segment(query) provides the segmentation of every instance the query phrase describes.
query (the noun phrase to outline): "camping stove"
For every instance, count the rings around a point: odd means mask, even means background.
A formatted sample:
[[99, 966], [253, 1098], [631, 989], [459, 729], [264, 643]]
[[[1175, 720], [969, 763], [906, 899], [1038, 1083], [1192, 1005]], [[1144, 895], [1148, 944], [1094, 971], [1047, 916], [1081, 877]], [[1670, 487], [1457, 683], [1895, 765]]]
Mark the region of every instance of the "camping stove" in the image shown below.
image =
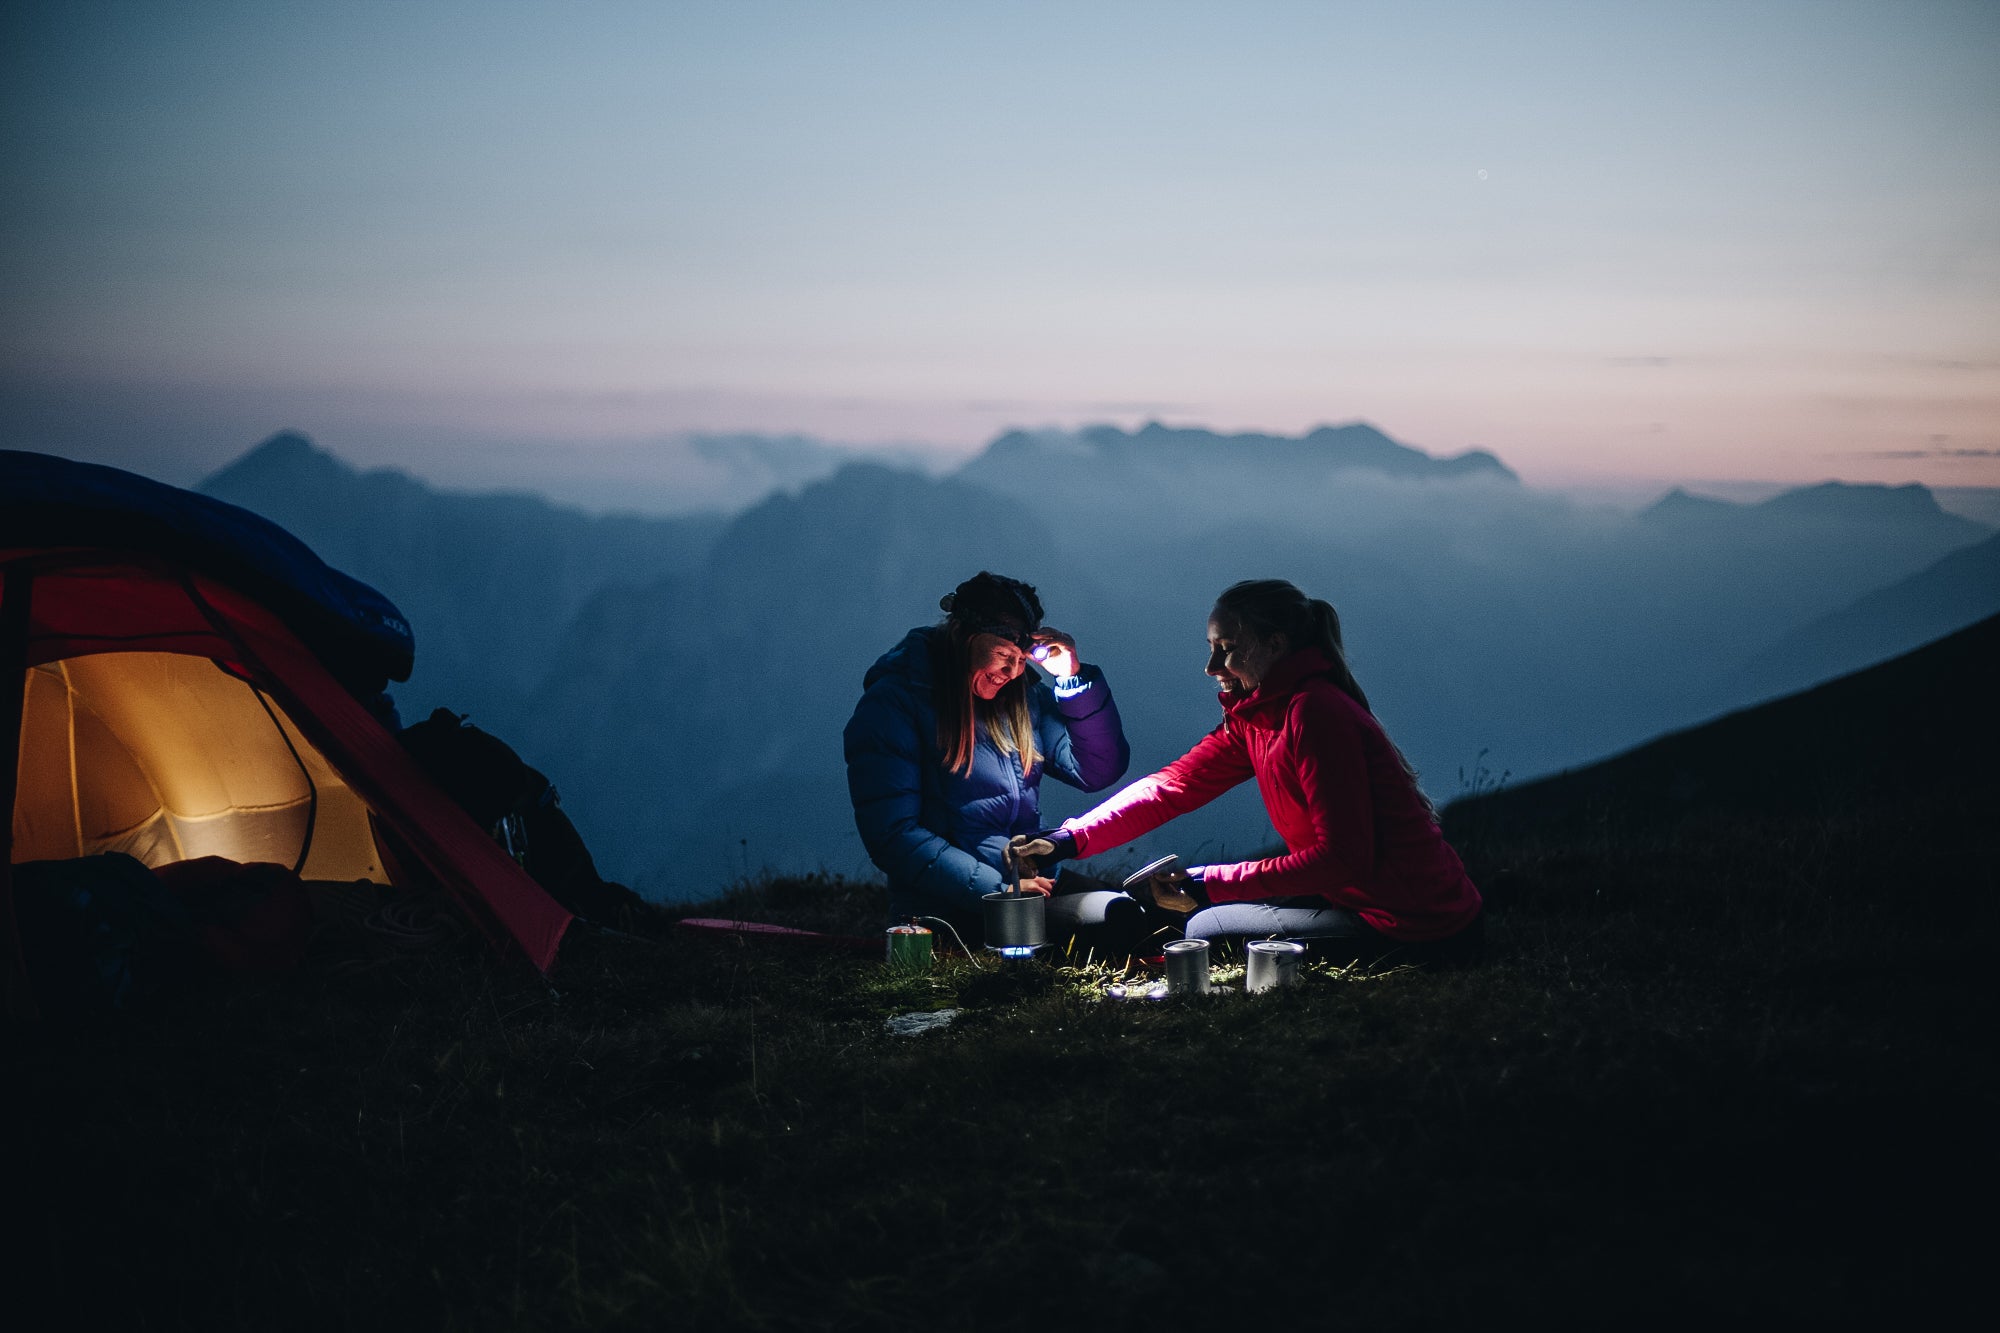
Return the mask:
[[986, 947], [1004, 959], [1030, 959], [1038, 949], [1046, 944], [1046, 900], [1040, 894], [1004, 892], [983, 895], [983, 919]]
[[1002, 891], [983, 895], [983, 924], [986, 947], [1005, 959], [1022, 960], [1031, 958], [1046, 942], [1046, 899], [1042, 894], [1023, 892], [1022, 877], [1026, 868], [1010, 849], [1005, 858], [1009, 879]]

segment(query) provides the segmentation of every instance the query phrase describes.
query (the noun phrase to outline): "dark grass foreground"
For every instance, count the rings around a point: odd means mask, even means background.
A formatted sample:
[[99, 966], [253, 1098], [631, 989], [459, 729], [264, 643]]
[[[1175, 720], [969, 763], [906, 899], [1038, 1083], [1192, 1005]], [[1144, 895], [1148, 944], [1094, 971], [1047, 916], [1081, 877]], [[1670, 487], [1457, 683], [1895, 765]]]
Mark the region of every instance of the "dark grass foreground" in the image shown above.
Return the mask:
[[[726, 940], [577, 933], [549, 986], [468, 946], [355, 967], [339, 949], [285, 982], [215, 990], [109, 1029], [13, 1039], [5, 1055], [16, 1162], [7, 1196], [26, 1231], [7, 1247], [10, 1299], [64, 1312], [56, 1326], [546, 1328], [1246, 1327], [1289, 1316], [1400, 1327], [1544, 1319], [1567, 1325], [1905, 1320], [1948, 1309], [1986, 1269], [1994, 1113], [1994, 807], [1968, 800], [1872, 820], [1701, 824], [1664, 841], [1551, 847], [1493, 830], [1471, 852], [1532, 872], [1536, 888], [1494, 931], [1492, 964], [1465, 975], [1310, 976], [1295, 992], [1160, 1003], [1101, 1001], [1096, 969], [943, 966], [932, 978], [897, 979], [866, 958]], [[872, 932], [880, 890], [830, 880], [772, 882], [713, 910]], [[968, 1011], [945, 1031], [891, 1036], [885, 1016], [951, 1005]]]

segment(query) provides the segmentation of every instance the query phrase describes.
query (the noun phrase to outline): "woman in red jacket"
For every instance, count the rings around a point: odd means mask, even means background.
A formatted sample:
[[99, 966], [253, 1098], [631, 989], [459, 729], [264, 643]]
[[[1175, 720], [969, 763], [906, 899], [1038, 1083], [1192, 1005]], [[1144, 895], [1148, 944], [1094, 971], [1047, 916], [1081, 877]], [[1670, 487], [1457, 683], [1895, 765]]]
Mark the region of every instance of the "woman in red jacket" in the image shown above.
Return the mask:
[[1236, 583], [1218, 598], [1208, 624], [1208, 673], [1220, 683], [1224, 721], [1183, 757], [1020, 850], [1045, 860], [1089, 856], [1129, 842], [1253, 777], [1286, 851], [1268, 859], [1194, 867], [1156, 879], [1150, 887], [1159, 905], [1192, 914], [1186, 935], [1213, 940], [1280, 937], [1313, 941], [1317, 952], [1332, 958], [1377, 957], [1428, 963], [1470, 962], [1478, 957], [1483, 939], [1482, 901], [1403, 757], [1381, 728], [1346, 663], [1335, 608], [1280, 579]]

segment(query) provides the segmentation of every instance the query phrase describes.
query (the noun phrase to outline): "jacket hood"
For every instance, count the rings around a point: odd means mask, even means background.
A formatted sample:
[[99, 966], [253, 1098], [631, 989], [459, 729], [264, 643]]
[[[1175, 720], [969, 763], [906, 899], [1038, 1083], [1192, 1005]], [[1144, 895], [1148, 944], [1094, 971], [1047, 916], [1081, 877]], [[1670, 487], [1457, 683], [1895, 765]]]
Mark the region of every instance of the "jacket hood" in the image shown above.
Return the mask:
[[937, 627], [923, 626], [910, 630], [900, 642], [879, 657], [870, 667], [864, 677], [864, 689], [872, 686], [879, 680], [893, 676], [902, 678], [907, 687], [928, 697], [931, 692], [933, 679], [932, 654]]

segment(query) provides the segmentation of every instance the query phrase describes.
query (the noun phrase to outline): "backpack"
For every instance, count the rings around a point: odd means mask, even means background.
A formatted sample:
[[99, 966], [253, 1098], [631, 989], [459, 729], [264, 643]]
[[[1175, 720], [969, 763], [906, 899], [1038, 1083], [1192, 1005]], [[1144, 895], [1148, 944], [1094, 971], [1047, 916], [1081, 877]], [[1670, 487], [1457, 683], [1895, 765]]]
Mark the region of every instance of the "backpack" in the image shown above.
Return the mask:
[[438, 708], [428, 718], [399, 732], [403, 745], [429, 777], [494, 838], [551, 896], [575, 915], [601, 924], [624, 925], [645, 903], [626, 886], [602, 879], [582, 838], [559, 804], [559, 793], [547, 777], [524, 762], [508, 744], [447, 709]]

